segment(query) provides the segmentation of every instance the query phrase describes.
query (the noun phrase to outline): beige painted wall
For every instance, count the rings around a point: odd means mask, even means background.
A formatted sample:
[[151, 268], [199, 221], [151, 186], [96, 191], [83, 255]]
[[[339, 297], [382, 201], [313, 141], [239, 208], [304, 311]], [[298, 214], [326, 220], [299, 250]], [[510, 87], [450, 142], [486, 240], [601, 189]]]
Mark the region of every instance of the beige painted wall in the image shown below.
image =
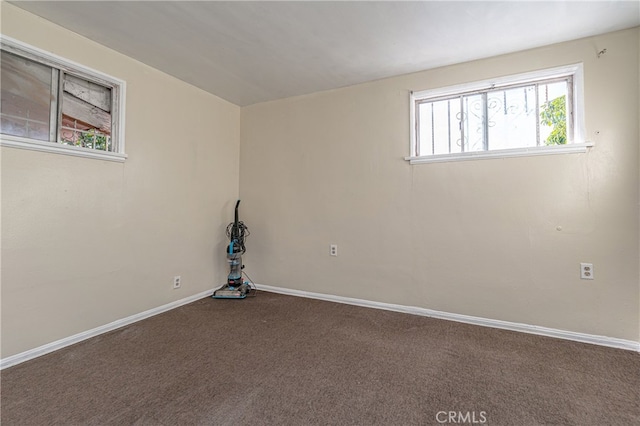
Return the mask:
[[[124, 164], [2, 147], [1, 151], [2, 185], [2, 358], [207, 290], [224, 283], [226, 275], [224, 228], [233, 216], [233, 209], [238, 193], [240, 111], [238, 107], [10, 5], [1, 2], [1, 33], [124, 80], [127, 84], [126, 121], [126, 151], [129, 157]], [[173, 275], [182, 275], [182, 289], [172, 290]]]
[[[246, 257], [247, 270], [257, 282], [282, 287], [420, 307], [449, 312], [639, 341], [638, 200], [639, 85], [638, 74], [639, 37], [638, 28], [312, 95], [259, 104], [242, 109], [240, 190], [244, 205], [244, 220], [252, 229]], [[409, 92], [580, 62], [584, 62], [587, 138], [596, 143], [589, 153], [429, 164], [410, 166], [403, 158], [409, 152]], [[579, 262], [593, 262], [596, 280], [587, 282], [579, 279]], [[330, 243], [338, 244], [339, 257], [329, 257]], [[598, 60], [595, 53], [604, 48], [608, 52]]]
[[[224, 230], [241, 187], [242, 217], [251, 229], [246, 260], [248, 273], [259, 283], [439, 310], [640, 341], [639, 199], [640, 32], [636, 29], [317, 94], [256, 105], [242, 109], [1, 1], [1, 33], [127, 81], [127, 161], [123, 164], [1, 147], [2, 209], [2, 358], [210, 289], [225, 281]], [[595, 147], [584, 154], [409, 166], [402, 158], [408, 154], [408, 92], [583, 61], [585, 66], [586, 130]], [[596, 281], [579, 281], [578, 263], [594, 262]], [[182, 275], [183, 289], [171, 290], [171, 277]], [[339, 257], [328, 256], [329, 243], [339, 244]], [[597, 60], [595, 52], [607, 47], [607, 54]]]

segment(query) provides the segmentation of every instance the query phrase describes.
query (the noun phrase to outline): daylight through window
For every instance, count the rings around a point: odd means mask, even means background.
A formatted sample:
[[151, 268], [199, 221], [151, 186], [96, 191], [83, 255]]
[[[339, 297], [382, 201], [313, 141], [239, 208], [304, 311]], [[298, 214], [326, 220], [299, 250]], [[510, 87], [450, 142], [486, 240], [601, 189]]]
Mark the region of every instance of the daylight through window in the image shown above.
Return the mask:
[[106, 153], [122, 153], [122, 145], [119, 140], [118, 102], [121, 88], [119, 82], [106, 80], [103, 75], [93, 75], [85, 69], [76, 69], [66, 64], [59, 64], [43, 55], [27, 51], [9, 45], [3, 40], [1, 55], [1, 89], [0, 130], [4, 138], [26, 143], [40, 143], [44, 142]]
[[572, 144], [576, 141], [576, 72], [580, 67], [573, 67], [557, 73], [543, 72], [538, 76], [531, 74], [500, 79], [492, 82], [482, 82], [461, 86], [421, 92], [412, 94], [413, 131], [412, 136], [412, 157], [447, 156], [505, 150], [524, 149]]

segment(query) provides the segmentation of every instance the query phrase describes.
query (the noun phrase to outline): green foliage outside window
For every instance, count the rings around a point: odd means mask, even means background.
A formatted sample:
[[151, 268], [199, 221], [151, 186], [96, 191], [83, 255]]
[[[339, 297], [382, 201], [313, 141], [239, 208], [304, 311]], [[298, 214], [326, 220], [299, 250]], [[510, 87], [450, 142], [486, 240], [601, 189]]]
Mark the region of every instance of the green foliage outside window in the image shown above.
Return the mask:
[[85, 133], [80, 133], [76, 145], [88, 148], [107, 151], [111, 147], [107, 145], [109, 142], [106, 135], [97, 132], [93, 129], [92, 129]]
[[553, 128], [550, 135], [545, 141], [545, 145], [562, 145], [567, 143], [566, 112], [566, 96], [563, 95], [545, 103], [542, 106], [540, 114], [541, 118], [541, 123], [547, 126], [551, 126]]

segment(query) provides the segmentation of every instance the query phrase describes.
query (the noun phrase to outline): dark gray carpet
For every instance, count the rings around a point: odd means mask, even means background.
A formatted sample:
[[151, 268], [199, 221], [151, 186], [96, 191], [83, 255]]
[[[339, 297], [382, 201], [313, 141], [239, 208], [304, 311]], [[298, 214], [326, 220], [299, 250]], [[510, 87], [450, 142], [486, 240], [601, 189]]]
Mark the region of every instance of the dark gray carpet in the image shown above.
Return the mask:
[[346, 425], [437, 425], [453, 412], [457, 423], [503, 425], [640, 425], [640, 354], [632, 352], [385, 311], [261, 292], [257, 297], [240, 300], [203, 299], [196, 302], [7, 369], [1, 372], [1, 425]]

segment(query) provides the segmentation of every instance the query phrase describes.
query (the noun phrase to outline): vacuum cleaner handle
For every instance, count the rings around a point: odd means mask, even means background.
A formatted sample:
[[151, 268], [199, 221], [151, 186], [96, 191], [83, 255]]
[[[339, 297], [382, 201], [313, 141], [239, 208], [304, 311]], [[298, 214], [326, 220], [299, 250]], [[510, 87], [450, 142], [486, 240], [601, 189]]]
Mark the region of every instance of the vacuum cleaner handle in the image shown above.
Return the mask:
[[234, 250], [233, 248], [234, 244], [242, 243], [240, 240], [241, 236], [241, 232], [239, 224], [239, 216], [238, 211], [240, 200], [238, 200], [235, 207], [235, 218], [231, 230], [230, 235], [229, 235], [231, 243], [228, 249], [229, 253], [234, 253], [232, 252], [240, 251], [240, 247]]

